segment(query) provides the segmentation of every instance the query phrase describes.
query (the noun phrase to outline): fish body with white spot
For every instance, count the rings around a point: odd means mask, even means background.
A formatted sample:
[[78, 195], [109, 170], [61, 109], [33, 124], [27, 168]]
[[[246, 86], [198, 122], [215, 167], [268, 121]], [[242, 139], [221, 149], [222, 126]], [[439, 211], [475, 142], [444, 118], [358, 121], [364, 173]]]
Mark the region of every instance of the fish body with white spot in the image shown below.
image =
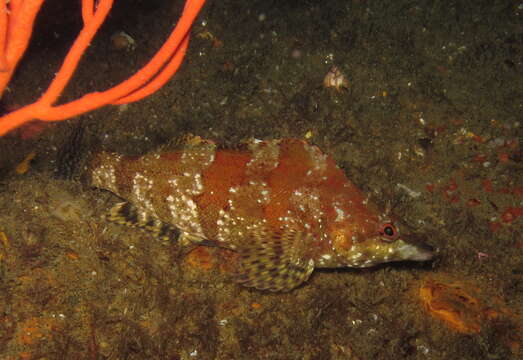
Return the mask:
[[157, 235], [183, 239], [187, 242], [223, 247], [238, 253], [237, 281], [247, 286], [274, 291], [289, 291], [307, 280], [314, 268], [367, 267], [390, 261], [424, 261], [432, 259], [433, 253], [429, 246], [408, 242], [385, 212], [380, 212], [346, 176], [330, 156], [324, 154], [317, 147], [297, 139], [252, 140], [240, 147], [229, 149], [218, 148], [214, 142], [195, 137], [178, 150], [153, 152], [139, 157], [127, 157], [111, 153], [100, 153], [94, 158], [90, 171], [93, 185], [110, 191], [127, 201], [116, 205], [108, 219], [129, 225], [138, 226], [151, 230]]

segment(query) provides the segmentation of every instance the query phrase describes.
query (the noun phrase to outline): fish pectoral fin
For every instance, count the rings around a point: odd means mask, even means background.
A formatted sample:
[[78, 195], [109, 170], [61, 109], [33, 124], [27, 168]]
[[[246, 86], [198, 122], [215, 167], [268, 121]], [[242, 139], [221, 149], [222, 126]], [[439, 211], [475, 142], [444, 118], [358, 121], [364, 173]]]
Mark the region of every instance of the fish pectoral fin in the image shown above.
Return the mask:
[[254, 287], [261, 290], [280, 291], [289, 291], [306, 281], [310, 276], [314, 268], [314, 261], [306, 256], [306, 252], [311, 242], [311, 237], [303, 232], [288, 228], [283, 230], [256, 232], [242, 244], [240, 252], [239, 269], [236, 277], [236, 281], [247, 287]]
[[122, 225], [140, 228], [152, 234], [154, 237], [164, 241], [171, 241], [176, 242], [180, 238], [181, 232], [177, 227], [163, 222], [151, 214], [138, 208], [129, 202], [122, 202], [117, 204], [111, 209], [106, 217], [107, 220]]

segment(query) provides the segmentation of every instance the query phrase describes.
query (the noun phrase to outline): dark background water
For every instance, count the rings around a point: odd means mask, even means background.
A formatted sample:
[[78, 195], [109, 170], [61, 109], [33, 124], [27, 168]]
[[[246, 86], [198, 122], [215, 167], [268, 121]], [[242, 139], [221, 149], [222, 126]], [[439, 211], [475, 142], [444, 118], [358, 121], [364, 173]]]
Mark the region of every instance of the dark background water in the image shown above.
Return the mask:
[[[522, 216], [523, 187], [521, 146], [523, 3], [516, 1], [223, 1], [208, 1], [193, 28], [191, 42], [182, 67], [167, 85], [145, 100], [122, 107], [109, 107], [47, 127], [40, 134], [23, 129], [0, 139], [0, 230], [5, 236], [1, 238], [0, 358], [186, 359], [517, 359], [522, 337]], [[90, 187], [82, 180], [90, 154], [101, 149], [139, 155], [190, 133], [230, 145], [247, 138], [305, 138], [333, 156], [349, 177], [382, 206], [391, 205], [395, 214], [439, 250], [438, 260], [428, 265], [396, 264], [365, 270], [316, 271], [306, 285], [288, 294], [270, 294], [243, 288], [228, 280], [216, 248], [185, 259], [172, 245], [155, 241], [139, 231], [107, 224], [100, 216], [118, 199]], [[103, 90], [127, 78], [157, 52], [181, 12], [182, 1], [118, 1], [59, 102], [65, 102], [89, 92]], [[2, 101], [5, 109], [33, 102], [47, 86], [82, 24], [77, 2], [47, 1], [42, 8], [31, 45]], [[431, 279], [447, 287], [431, 305], [455, 314], [469, 327], [480, 326], [479, 332], [463, 335], [429, 314], [419, 296], [419, 289]], [[323, 79], [334, 65], [345, 75], [349, 86], [339, 90], [323, 87]], [[110, 36], [122, 30], [133, 38], [135, 47], [117, 50]], [[36, 154], [27, 173], [19, 174], [14, 169], [31, 151]]]

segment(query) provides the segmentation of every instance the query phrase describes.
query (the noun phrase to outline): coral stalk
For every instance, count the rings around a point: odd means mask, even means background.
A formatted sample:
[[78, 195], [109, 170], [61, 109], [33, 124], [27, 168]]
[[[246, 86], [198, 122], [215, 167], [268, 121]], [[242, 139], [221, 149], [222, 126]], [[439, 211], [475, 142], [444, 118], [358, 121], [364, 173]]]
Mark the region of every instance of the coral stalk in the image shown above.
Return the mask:
[[[187, 50], [189, 39], [189, 31], [205, 0], [187, 0], [181, 18], [167, 40], [150, 61], [131, 77], [119, 84], [102, 92], [95, 92], [89, 93], [76, 100], [61, 105], [53, 106], [70, 80], [82, 56], [99, 28], [103, 23], [112, 6], [113, 0], [99, 0], [96, 6], [92, 0], [82, 0], [82, 15], [84, 26], [67, 54], [61, 67], [46, 91], [35, 103], [27, 105], [0, 118], [0, 136], [21, 125], [34, 119], [46, 121], [58, 121], [67, 119], [109, 104], [115, 105], [137, 101], [153, 93], [163, 86], [174, 74], [179, 67]], [[0, 47], [3, 41], [4, 47], [0, 49], [0, 71], [2, 71], [2, 57], [6, 56], [11, 75], [0, 74], [0, 93], [6, 86], [19, 59], [10, 60], [9, 51], [11, 42], [16, 42], [23, 45], [25, 40], [25, 47], [20, 45], [21, 50], [19, 58], [25, 50], [30, 36], [35, 16], [38, 11], [43, 0], [10, 0], [9, 9], [0, 7]], [[17, 17], [27, 19], [18, 23], [13, 10], [21, 4], [18, 14], [27, 11], [24, 17]], [[34, 6], [23, 7], [23, 3], [30, 3]], [[11, 27], [17, 31], [10, 31]], [[21, 35], [24, 39], [17, 39]]]

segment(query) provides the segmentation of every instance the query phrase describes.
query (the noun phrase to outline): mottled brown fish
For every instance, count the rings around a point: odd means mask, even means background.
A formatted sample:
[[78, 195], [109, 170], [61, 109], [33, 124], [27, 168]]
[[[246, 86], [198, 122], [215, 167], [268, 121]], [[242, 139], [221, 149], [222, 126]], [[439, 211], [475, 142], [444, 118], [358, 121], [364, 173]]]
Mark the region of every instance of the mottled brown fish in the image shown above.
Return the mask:
[[235, 149], [220, 149], [214, 142], [194, 137], [181, 150], [153, 152], [141, 157], [128, 157], [110, 153], [99, 153], [92, 163], [92, 185], [111, 191], [127, 201], [114, 206], [109, 216], [110, 220], [147, 229], [159, 237], [173, 238], [184, 244], [190, 243], [224, 247], [240, 254], [236, 280], [244, 285], [274, 291], [288, 291], [307, 280], [314, 268], [367, 267], [386, 262], [407, 260], [420, 261], [430, 260], [434, 254], [428, 245], [409, 243], [385, 212], [379, 212], [337, 166], [332, 158], [306, 142], [294, 139], [252, 140]]

